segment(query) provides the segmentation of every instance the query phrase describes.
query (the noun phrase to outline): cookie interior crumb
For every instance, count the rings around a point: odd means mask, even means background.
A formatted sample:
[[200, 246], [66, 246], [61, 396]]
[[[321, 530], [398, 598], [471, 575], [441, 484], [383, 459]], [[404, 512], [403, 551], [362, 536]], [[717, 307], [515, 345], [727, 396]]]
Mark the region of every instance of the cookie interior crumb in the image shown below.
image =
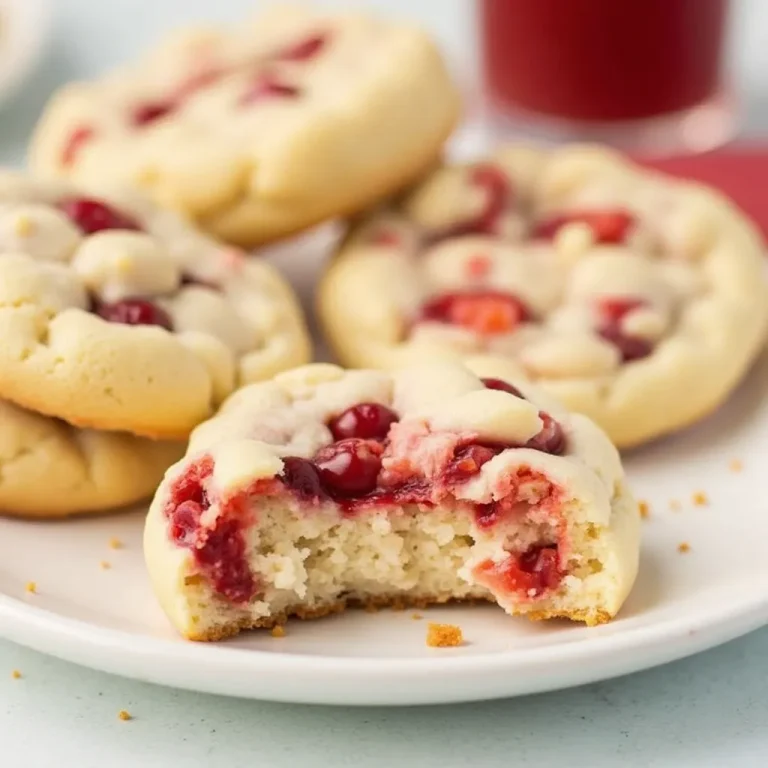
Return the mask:
[[271, 636], [277, 638], [281, 638], [286, 636], [286, 630], [284, 626], [278, 624], [273, 627], [270, 632]]
[[645, 519], [649, 517], [650, 511], [649, 504], [645, 501], [642, 500], [638, 502], [638, 507], [640, 516]]
[[133, 719], [131, 714], [127, 711], [125, 710], [120, 710], [118, 713], [118, 718], [123, 721], [127, 721]]
[[429, 623], [427, 633], [426, 643], [430, 647], [453, 647], [461, 645], [463, 641], [462, 629], [459, 626], [448, 624]]
[[692, 499], [694, 504], [698, 506], [704, 506], [708, 504], [708, 498], [705, 493], [701, 491], [696, 491], [693, 495]]
[[677, 548], [679, 553], [684, 554], [689, 552], [691, 548], [689, 544], [686, 542], [681, 542], [678, 546]]

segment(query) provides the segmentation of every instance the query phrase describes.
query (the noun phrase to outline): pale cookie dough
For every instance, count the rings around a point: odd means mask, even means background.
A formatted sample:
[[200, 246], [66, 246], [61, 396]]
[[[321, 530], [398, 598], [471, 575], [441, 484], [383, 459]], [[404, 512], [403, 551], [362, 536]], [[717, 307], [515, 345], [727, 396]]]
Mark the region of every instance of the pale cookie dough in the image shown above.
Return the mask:
[[442, 166], [401, 199], [355, 223], [324, 278], [319, 291], [319, 312], [328, 338], [344, 365], [389, 368], [415, 359], [481, 354], [514, 360], [527, 375], [570, 407], [593, 418], [620, 447], [635, 445], [693, 423], [717, 407], [741, 379], [763, 345], [768, 325], [768, 297], [763, 260], [765, 247], [753, 225], [729, 201], [711, 189], [643, 170], [614, 153], [597, 147], [575, 146], [549, 151], [513, 145], [476, 164]]
[[309, 359], [309, 343], [301, 313], [290, 287], [272, 266], [204, 237], [176, 215], [132, 193], [76, 189], [63, 182], [43, 182], [9, 171], [0, 175], [0, 396], [31, 410], [89, 428], [125, 431], [152, 437], [184, 438], [238, 385], [269, 377]]
[[443, 362], [395, 371], [347, 371], [324, 363], [301, 367], [234, 393], [215, 417], [194, 430], [186, 457], [167, 472], [147, 515], [144, 544], [147, 566], [157, 597], [173, 625], [188, 639], [216, 640], [246, 628], [275, 626], [291, 616], [312, 619], [351, 605], [420, 604], [472, 599], [493, 601], [510, 614], [536, 619], [563, 617], [593, 625], [610, 620], [620, 609], [636, 578], [640, 540], [638, 507], [628, 491], [618, 453], [603, 432], [583, 415], [571, 414], [519, 376], [519, 369], [503, 361], [471, 361], [484, 379], [457, 362]]
[[229, 31], [202, 29], [181, 31], [141, 61], [94, 82], [70, 84], [54, 96], [37, 129], [30, 150], [31, 168], [50, 177], [70, 177], [85, 183], [105, 181], [137, 184], [157, 201], [191, 216], [202, 228], [231, 243], [248, 246], [278, 239], [328, 218], [357, 211], [413, 181], [438, 159], [442, 146], [459, 119], [459, 95], [434, 44], [422, 30], [357, 13], [332, 14], [282, 7]]
[[78, 429], [62, 421], [31, 412], [5, 401], [0, 402], [0, 514], [29, 518], [49, 518], [88, 513], [99, 513], [138, 502], [152, 495], [167, 468], [184, 454], [183, 443], [155, 441], [126, 434]]

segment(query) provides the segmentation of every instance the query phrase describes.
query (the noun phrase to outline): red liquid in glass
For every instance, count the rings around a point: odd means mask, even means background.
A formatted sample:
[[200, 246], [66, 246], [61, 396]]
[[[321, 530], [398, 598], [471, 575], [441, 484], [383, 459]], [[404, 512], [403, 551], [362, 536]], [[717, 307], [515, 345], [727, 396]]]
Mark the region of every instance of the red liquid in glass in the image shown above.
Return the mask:
[[496, 105], [582, 121], [619, 121], [654, 117], [689, 109], [713, 97], [720, 89], [722, 46], [728, 0], [480, 0], [482, 45], [487, 89]]

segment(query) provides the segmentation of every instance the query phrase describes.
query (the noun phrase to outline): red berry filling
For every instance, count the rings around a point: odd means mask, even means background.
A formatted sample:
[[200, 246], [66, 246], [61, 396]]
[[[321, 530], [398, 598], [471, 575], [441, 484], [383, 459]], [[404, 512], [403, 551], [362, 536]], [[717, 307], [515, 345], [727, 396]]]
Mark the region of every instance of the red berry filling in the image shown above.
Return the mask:
[[318, 470], [312, 461], [298, 457], [285, 457], [283, 461], [283, 470], [281, 476], [282, 482], [304, 500], [312, 500], [326, 497], [320, 478]]
[[566, 573], [560, 568], [557, 545], [535, 545], [524, 552], [517, 554], [509, 553], [508, 557], [498, 563], [488, 559], [475, 567], [474, 574], [478, 581], [494, 591], [513, 593], [521, 597], [535, 598], [558, 587]]
[[165, 509], [165, 515], [168, 520], [170, 537], [177, 545], [189, 549], [199, 569], [210, 582], [213, 589], [223, 597], [236, 604], [245, 604], [257, 593], [257, 585], [246, 558], [246, 549], [240, 500], [236, 499], [226, 505], [221, 503], [219, 513], [209, 525], [202, 522], [202, 514], [212, 506], [207, 489], [213, 470], [213, 461], [209, 456], [190, 466], [171, 486], [170, 499]]
[[624, 297], [602, 299], [598, 307], [601, 318], [601, 322], [597, 330], [598, 334], [617, 348], [621, 355], [623, 362], [629, 362], [647, 357], [653, 350], [652, 344], [644, 339], [626, 334], [622, 329], [622, 322], [625, 316], [634, 310], [647, 305], [646, 301], [638, 298]]
[[485, 387], [488, 389], [503, 391], [524, 399], [524, 395], [515, 387], [507, 382], [497, 378], [483, 378], [481, 380]]
[[471, 185], [482, 190], [485, 196], [485, 207], [475, 216], [448, 226], [431, 234], [429, 241], [433, 243], [446, 238], [474, 234], [494, 234], [497, 222], [504, 210], [509, 207], [512, 201], [512, 191], [507, 176], [498, 167], [488, 164], [474, 166], [469, 172], [469, 181]]
[[479, 444], [468, 444], [456, 450], [452, 461], [448, 464], [443, 473], [442, 482], [449, 487], [460, 485], [478, 474], [482, 466], [503, 450], [502, 446], [490, 446]]
[[137, 106], [134, 110], [131, 117], [132, 123], [136, 126], [143, 126], [153, 122], [171, 113], [177, 106], [175, 102], [171, 100], [148, 102]]
[[621, 244], [625, 242], [630, 231], [637, 221], [632, 214], [622, 210], [606, 210], [604, 211], [586, 211], [570, 212], [557, 215], [539, 222], [533, 230], [533, 236], [545, 239], [551, 239], [556, 235], [560, 228], [568, 224], [578, 222], [587, 224], [592, 230], [595, 241], [600, 244]]
[[73, 164], [84, 145], [94, 138], [96, 133], [94, 129], [88, 126], [82, 126], [75, 129], [69, 136], [62, 150], [61, 161], [64, 166], [69, 166]]
[[324, 487], [331, 495], [347, 497], [366, 495], [376, 488], [379, 473], [381, 469], [381, 459], [382, 447], [378, 442], [349, 438], [331, 444], [320, 449], [314, 457], [314, 464]]
[[107, 321], [113, 323], [132, 325], [143, 325], [160, 326], [170, 331], [174, 330], [171, 318], [167, 312], [157, 305], [147, 300], [139, 298], [127, 298], [113, 303], [97, 303], [94, 309], [95, 313]]
[[59, 203], [59, 208], [83, 233], [88, 235], [107, 230], [127, 230], [140, 231], [141, 227], [135, 220], [99, 200], [88, 198], [73, 198]]
[[386, 437], [391, 425], [398, 421], [398, 415], [388, 407], [377, 403], [362, 403], [347, 409], [330, 421], [328, 425], [335, 441], [351, 438], [382, 440]]
[[267, 100], [280, 99], [291, 99], [297, 97], [300, 93], [299, 89], [295, 86], [282, 82], [274, 75], [269, 73], [263, 72], [258, 75], [249, 88], [243, 95], [241, 99], [241, 104], [248, 105]]
[[519, 324], [530, 319], [530, 312], [523, 302], [514, 295], [500, 291], [487, 290], [446, 293], [431, 300], [422, 307], [418, 321], [430, 321], [461, 326], [482, 335], [489, 335], [513, 332]]
[[325, 46], [328, 40], [328, 34], [320, 33], [305, 38], [293, 44], [288, 46], [274, 54], [271, 58], [275, 60], [290, 61], [306, 61], [315, 57]]

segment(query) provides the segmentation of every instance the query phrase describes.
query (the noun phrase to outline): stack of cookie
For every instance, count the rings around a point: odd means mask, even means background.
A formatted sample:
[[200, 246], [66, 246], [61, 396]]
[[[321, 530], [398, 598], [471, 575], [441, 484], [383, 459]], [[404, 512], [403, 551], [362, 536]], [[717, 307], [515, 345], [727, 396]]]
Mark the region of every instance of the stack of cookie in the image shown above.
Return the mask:
[[[360, 15], [327, 15], [280, 9], [235, 32], [183, 32], [136, 65], [96, 81], [69, 85], [54, 97], [32, 140], [31, 163], [45, 182], [8, 174], [0, 179], [0, 391], [1, 403], [0, 509], [11, 513], [49, 515], [100, 510], [129, 503], [151, 493], [194, 429], [186, 457], [166, 474], [150, 511], [145, 544], [155, 587], [173, 622], [189, 637], [210, 639], [297, 615], [325, 614], [352, 601], [495, 599], [510, 613], [601, 622], [615, 615], [635, 579], [639, 544], [638, 519], [615, 448], [591, 418], [621, 447], [636, 445], [695, 422], [726, 399], [760, 351], [768, 331], [768, 296], [762, 267], [763, 243], [745, 216], [712, 190], [644, 172], [605, 148], [573, 147], [550, 151], [514, 146], [466, 164], [440, 164], [441, 149], [460, 117], [458, 93], [434, 44], [419, 30]], [[328, 340], [343, 364], [381, 369], [432, 363], [403, 373], [349, 372], [323, 364], [280, 373], [309, 359], [309, 341], [293, 292], [272, 267], [238, 249], [278, 240], [329, 218], [355, 214], [355, 220], [318, 288], [319, 314]]]

